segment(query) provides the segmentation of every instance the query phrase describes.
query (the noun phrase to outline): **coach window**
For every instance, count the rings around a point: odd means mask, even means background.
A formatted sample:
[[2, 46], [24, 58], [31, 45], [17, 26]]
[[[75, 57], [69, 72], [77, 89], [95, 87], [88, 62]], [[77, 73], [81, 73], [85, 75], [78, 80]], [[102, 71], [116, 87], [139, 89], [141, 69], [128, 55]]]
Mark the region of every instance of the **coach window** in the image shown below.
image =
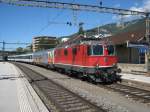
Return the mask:
[[90, 55], [92, 54], [91, 46], [87, 46], [87, 54]]
[[72, 51], [73, 55], [76, 55], [77, 53], [77, 48], [73, 48]]
[[108, 47], [107, 45], [108, 55], [114, 55], [115, 51], [115, 50], [113, 45], [109, 45]]
[[93, 45], [93, 55], [103, 55], [103, 46], [101, 45]]
[[64, 55], [66, 55], [67, 57], [68, 53], [67, 49], [66, 48], [64, 51]]

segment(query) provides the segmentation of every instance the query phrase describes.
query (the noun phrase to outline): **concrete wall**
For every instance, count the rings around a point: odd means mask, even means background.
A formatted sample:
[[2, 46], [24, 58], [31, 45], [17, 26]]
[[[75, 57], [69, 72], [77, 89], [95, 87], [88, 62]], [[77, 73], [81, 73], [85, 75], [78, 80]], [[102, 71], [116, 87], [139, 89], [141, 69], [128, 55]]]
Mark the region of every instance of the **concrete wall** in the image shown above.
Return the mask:
[[118, 56], [120, 64], [121, 63], [128, 63], [129, 61], [129, 49], [128, 49], [122, 45], [120, 46], [116, 46], [116, 55]]
[[140, 56], [139, 52], [137, 48], [127, 48], [125, 44], [123, 45], [117, 45], [116, 48], [116, 55], [118, 56], [119, 60], [118, 67], [122, 69], [122, 72], [127, 72], [138, 71], [142, 71], [146, 72], [146, 69], [145, 64], [139, 64], [140, 60], [139, 58]]
[[116, 55], [117, 55], [119, 59], [119, 63], [128, 63], [139, 64], [139, 54], [138, 49], [134, 48], [127, 48], [126, 45], [119, 45], [117, 46], [116, 47]]
[[[131, 50], [131, 59], [130, 63], [139, 64], [139, 54], [140, 56], [138, 49], [136, 48], [130, 48]], [[128, 49], [129, 49], [129, 48], [128, 47]]]
[[145, 64], [130, 64], [118, 63], [118, 67], [122, 69], [122, 72], [126, 72], [139, 71], [146, 71]]

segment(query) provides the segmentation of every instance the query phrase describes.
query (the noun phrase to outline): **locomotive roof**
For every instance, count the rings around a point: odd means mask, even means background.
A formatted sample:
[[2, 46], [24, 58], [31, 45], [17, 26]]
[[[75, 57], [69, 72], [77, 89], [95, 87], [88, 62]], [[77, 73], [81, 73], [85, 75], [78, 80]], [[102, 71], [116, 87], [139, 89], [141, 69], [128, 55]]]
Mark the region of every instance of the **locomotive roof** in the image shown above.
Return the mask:
[[94, 44], [105, 44], [109, 42], [107, 40], [103, 41], [102, 38], [89, 37], [85, 37], [82, 35], [78, 35], [80, 36], [73, 37], [67, 41], [63, 43], [58, 45], [56, 48], [60, 48], [68, 46], [71, 46], [83, 44], [91, 44], [89, 45]]

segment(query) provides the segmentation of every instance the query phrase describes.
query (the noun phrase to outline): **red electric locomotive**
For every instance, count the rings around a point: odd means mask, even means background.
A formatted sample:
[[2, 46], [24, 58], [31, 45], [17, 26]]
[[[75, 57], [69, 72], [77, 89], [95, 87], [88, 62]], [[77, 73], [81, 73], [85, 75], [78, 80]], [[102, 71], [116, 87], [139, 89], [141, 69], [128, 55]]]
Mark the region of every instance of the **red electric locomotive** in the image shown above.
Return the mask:
[[115, 50], [114, 46], [105, 42], [104, 42], [99, 38], [84, 38], [84, 37], [80, 35], [80, 36], [74, 38], [56, 47], [54, 51], [54, 66], [60, 70], [61, 70], [70, 74], [73, 74], [84, 79], [87, 79], [93, 82], [115, 82], [119, 80], [120, 82], [120, 76], [116, 74], [118, 73], [116, 72], [120, 72], [121, 70], [117, 68], [117, 63], [118, 59], [115, 55]]

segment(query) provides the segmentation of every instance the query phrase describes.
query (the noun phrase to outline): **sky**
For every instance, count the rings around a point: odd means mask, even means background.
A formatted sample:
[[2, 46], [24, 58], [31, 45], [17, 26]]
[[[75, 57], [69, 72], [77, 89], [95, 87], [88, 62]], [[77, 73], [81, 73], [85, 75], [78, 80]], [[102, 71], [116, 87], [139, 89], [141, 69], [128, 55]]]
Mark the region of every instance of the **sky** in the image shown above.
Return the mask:
[[[84, 30], [89, 29], [106, 24], [112, 23], [118, 21], [119, 16], [114, 14], [106, 13], [89, 12], [83, 11], [78, 11], [59, 9], [44, 8], [30, 7], [22, 7], [9, 5], [1, 3], [0, 4], [0, 42], [4, 41], [7, 42], [19, 42], [32, 43], [32, 38], [38, 36], [54, 36], [58, 37], [71, 35], [72, 34], [78, 32], [78, 23], [82, 22], [84, 23], [83, 28], [86, 29]], [[48, 0], [51, 1], [56, 1], [63, 2], [76, 3], [92, 5], [99, 5], [99, 2], [102, 1], [102, 6], [118, 8], [135, 10], [140, 11], [150, 11], [150, 0]], [[14, 50], [18, 47], [24, 47], [27, 45], [7, 45], [6, 43], [6, 50]], [[73, 24], [74, 25], [70, 26], [66, 24], [68, 22], [72, 22]], [[124, 20], [131, 18], [130, 16], [126, 16]], [[2, 44], [0, 44], [0, 51], [2, 48]]]

